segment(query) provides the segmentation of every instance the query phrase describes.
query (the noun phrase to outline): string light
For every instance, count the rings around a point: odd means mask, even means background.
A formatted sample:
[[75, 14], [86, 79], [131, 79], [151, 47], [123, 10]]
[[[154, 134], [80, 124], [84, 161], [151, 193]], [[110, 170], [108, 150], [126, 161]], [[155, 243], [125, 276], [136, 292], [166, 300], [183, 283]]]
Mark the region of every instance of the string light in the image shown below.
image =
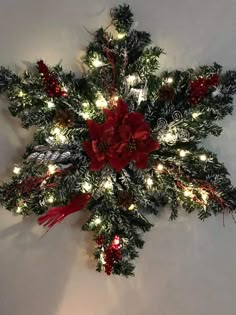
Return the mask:
[[15, 166], [13, 170], [13, 173], [17, 175], [20, 173], [21, 169], [20, 167], [16, 166]]
[[187, 197], [189, 197], [193, 195], [193, 194], [190, 190], [186, 189], [184, 192], [184, 196]]
[[81, 113], [81, 116], [84, 117], [82, 118], [86, 120], [90, 118], [90, 117], [89, 113], [85, 112], [86, 113]]
[[47, 107], [50, 109], [55, 107], [55, 104], [53, 102], [49, 101], [45, 102], [47, 103]]
[[104, 64], [102, 61], [97, 58], [95, 58], [92, 62], [93, 66], [97, 68], [103, 66]]
[[23, 97], [24, 95], [23, 91], [21, 90], [18, 95], [19, 97]]
[[204, 154], [203, 154], [199, 156], [199, 159], [202, 161], [206, 161], [207, 160], [207, 156]]
[[57, 168], [56, 165], [49, 164], [48, 167], [48, 171], [50, 175], [51, 173], [51, 175], [55, 173]]
[[149, 177], [146, 179], [146, 183], [149, 188], [151, 188], [153, 184], [153, 180]]
[[82, 107], [86, 108], [89, 107], [89, 103], [87, 102], [83, 102], [82, 105]]
[[200, 112], [196, 112], [192, 113], [192, 115], [193, 119], [197, 119], [201, 114]]
[[51, 196], [46, 200], [50, 203], [53, 203], [54, 202], [54, 198], [55, 197]]
[[91, 191], [92, 187], [92, 185], [90, 183], [86, 182], [84, 184], [83, 182], [82, 188], [86, 191]]
[[102, 221], [101, 218], [97, 217], [99, 218], [97, 218], [94, 220], [94, 224], [97, 225], [101, 224]]
[[168, 77], [170, 78], [167, 78], [166, 82], [167, 80], [167, 84], [168, 82], [170, 84], [174, 82], [172, 81], [174, 81], [172, 77]]
[[160, 171], [160, 172], [164, 170], [164, 166], [162, 164], [158, 164], [157, 166], [157, 170]]
[[126, 35], [126, 33], [118, 33], [117, 36], [118, 39], [123, 39]]
[[16, 210], [17, 215], [18, 214], [22, 213], [22, 207], [20, 206], [18, 206]]
[[107, 107], [108, 105], [107, 101], [106, 100], [103, 96], [102, 94], [98, 93], [97, 96], [98, 98], [95, 103], [97, 108], [102, 109]]
[[116, 235], [113, 241], [113, 244], [117, 246], [118, 245], [120, 245], [120, 237]]
[[52, 129], [51, 134], [55, 135], [59, 135], [61, 132], [60, 128], [56, 127]]
[[136, 208], [135, 204], [131, 204], [128, 209], [128, 210], [132, 211]]
[[187, 151], [183, 150], [179, 150], [181, 151], [179, 153], [180, 157], [185, 157], [187, 155]]
[[104, 183], [103, 187], [106, 189], [112, 189], [113, 187], [113, 185], [111, 179], [109, 179]]
[[66, 142], [66, 138], [63, 134], [59, 134], [58, 136], [58, 140], [59, 139], [61, 143], [65, 143]]
[[128, 75], [126, 79], [128, 84], [131, 86], [133, 86], [136, 80], [137, 80], [137, 76], [135, 75]]

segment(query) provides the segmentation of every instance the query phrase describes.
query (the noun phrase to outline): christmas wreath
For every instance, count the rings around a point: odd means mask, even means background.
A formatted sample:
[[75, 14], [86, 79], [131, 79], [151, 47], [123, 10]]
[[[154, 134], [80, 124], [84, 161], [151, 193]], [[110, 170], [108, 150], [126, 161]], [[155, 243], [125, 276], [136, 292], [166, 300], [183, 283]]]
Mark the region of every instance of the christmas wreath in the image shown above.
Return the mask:
[[51, 228], [70, 214], [85, 209], [90, 212], [90, 217], [83, 227], [84, 231], [92, 231], [94, 236], [94, 255], [97, 261], [97, 271], [106, 271], [106, 274], [133, 275], [134, 261], [143, 245], [142, 234], [152, 227], [145, 214], [150, 213], [157, 214], [162, 207], [168, 204], [171, 210], [170, 219], [176, 219], [180, 206], [189, 213], [196, 210], [200, 219], [204, 220], [213, 214], [228, 212], [233, 217], [236, 207], [236, 190], [231, 184], [226, 168], [217, 159], [216, 155], [201, 146], [201, 140], [210, 134], [219, 136], [223, 129], [216, 123], [232, 112], [233, 95], [236, 91], [236, 71], [222, 72], [222, 67], [217, 64], [191, 69], [159, 72], [159, 57], [164, 51], [158, 47], [151, 46], [150, 34], [132, 29], [133, 15], [128, 4], [111, 9], [111, 24], [106, 28], [101, 28], [92, 35], [92, 42], [88, 45], [84, 62], [87, 70], [79, 78], [72, 73], [64, 72], [60, 64], [50, 68], [43, 60], [39, 60], [30, 71], [26, 70], [21, 77], [5, 67], [0, 67], [0, 89], [8, 98], [10, 102], [9, 108], [12, 115], [20, 117], [23, 127], [37, 126], [33, 141], [26, 149], [21, 166], [17, 165], [13, 169], [14, 174], [9, 182], [2, 185], [0, 189], [0, 200], [6, 209], [22, 215], [28, 215], [32, 213], [39, 215], [38, 223], [47, 229]]

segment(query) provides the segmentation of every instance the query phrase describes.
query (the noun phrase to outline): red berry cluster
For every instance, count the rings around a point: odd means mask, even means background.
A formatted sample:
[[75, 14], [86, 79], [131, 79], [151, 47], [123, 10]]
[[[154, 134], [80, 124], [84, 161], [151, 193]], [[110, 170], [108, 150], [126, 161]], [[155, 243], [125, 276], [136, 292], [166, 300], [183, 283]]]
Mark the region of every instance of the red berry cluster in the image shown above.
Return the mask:
[[58, 97], [65, 96], [67, 95], [66, 91], [65, 91], [60, 87], [59, 82], [56, 76], [49, 71], [48, 66], [43, 62], [45, 61], [41, 60], [37, 62], [38, 67], [37, 68], [41, 75], [42, 75], [45, 86], [45, 88], [46, 92], [49, 97]]
[[217, 74], [213, 74], [213, 75], [207, 78], [199, 78], [194, 80], [190, 82], [189, 96], [188, 98], [190, 103], [194, 105], [198, 104], [206, 95], [208, 91], [209, 88], [214, 87], [218, 85], [220, 81], [219, 79], [219, 75]]
[[[122, 259], [122, 254], [120, 250], [121, 245], [120, 241], [120, 237], [116, 235], [114, 238], [114, 239], [110, 245], [104, 250], [104, 259], [105, 261], [104, 266], [106, 274], [109, 275], [111, 274], [114, 264]], [[104, 237], [102, 234], [96, 241], [96, 242], [99, 246], [103, 246], [104, 242]]]

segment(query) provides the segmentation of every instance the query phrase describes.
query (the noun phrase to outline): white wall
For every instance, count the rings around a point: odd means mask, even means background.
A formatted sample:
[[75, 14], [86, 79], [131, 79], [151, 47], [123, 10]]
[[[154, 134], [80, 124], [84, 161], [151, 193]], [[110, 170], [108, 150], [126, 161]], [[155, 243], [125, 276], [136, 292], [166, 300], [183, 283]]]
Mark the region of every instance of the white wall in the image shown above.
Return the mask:
[[[96, 273], [89, 257], [90, 247], [90, 236], [83, 232], [79, 228], [84, 218], [76, 214], [41, 238], [42, 230], [37, 226], [35, 217], [27, 218], [23, 221], [7, 212], [1, 211], [0, 216], [0, 315], [7, 315], [183, 315], [235, 315], [235, 303], [236, 277], [235, 269], [236, 259], [235, 243], [236, 237], [236, 227], [229, 216], [226, 221], [226, 228], [222, 227], [222, 217], [212, 218], [204, 223], [199, 222], [195, 215], [188, 216], [184, 214], [175, 222], [168, 222], [168, 208], [159, 219], [155, 218], [156, 226], [146, 237], [146, 245], [137, 262], [136, 277], [128, 280]], [[0, 0], [0, 65], [21, 65], [21, 61], [33, 61], [41, 57], [50, 63], [55, 63], [63, 57], [63, 65], [68, 69], [76, 69], [76, 59], [80, 50], [91, 40], [83, 25], [91, 30], [108, 23], [107, 12], [110, 7], [120, 2], [105, 0]], [[155, 43], [165, 48], [168, 55], [162, 59], [164, 67], [183, 67], [216, 60], [227, 68], [234, 67], [236, 60], [236, 0], [135, 0], [131, 2], [140, 29], [151, 31]], [[3, 175], [11, 169], [28, 139], [28, 134], [19, 127], [19, 123], [6, 112], [6, 103], [1, 103], [0, 130], [0, 170]], [[235, 115], [224, 121], [224, 134], [218, 139], [209, 139], [209, 144], [224, 160], [232, 175], [232, 180], [236, 185]]]

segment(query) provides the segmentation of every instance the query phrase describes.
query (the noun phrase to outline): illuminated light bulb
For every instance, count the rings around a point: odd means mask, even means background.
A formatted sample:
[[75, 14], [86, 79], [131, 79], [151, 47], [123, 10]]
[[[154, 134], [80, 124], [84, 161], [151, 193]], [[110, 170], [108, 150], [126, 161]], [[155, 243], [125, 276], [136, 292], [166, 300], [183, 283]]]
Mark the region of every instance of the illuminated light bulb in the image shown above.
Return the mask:
[[209, 196], [207, 192], [203, 190], [201, 193], [202, 201], [203, 199], [204, 203], [207, 203], [208, 202], [208, 198]]
[[112, 189], [113, 187], [113, 185], [111, 179], [109, 179], [104, 183], [103, 187], [106, 189]]
[[99, 68], [97, 67], [101, 67], [105, 64], [97, 58], [93, 60], [92, 63], [94, 67]]
[[117, 101], [119, 100], [119, 96], [114, 96], [113, 100], [114, 98], [114, 101], [118, 102]]
[[172, 82], [173, 84], [173, 80], [174, 81], [172, 77], [168, 77], [170, 78], [167, 78], [167, 83], [171, 84]]
[[15, 166], [13, 170], [14, 175], [15, 174], [19, 174], [21, 170], [21, 168], [17, 166]]
[[137, 76], [135, 75], [129, 75], [129, 77], [128, 75], [126, 79], [128, 84], [132, 86], [132, 84], [133, 86], [136, 80], [137, 80]]
[[148, 179], [147, 177], [146, 183], [148, 187], [152, 187], [153, 183], [153, 180], [149, 177]]
[[193, 195], [191, 191], [189, 190], [185, 190], [184, 192], [184, 196], [187, 197], [191, 197]]
[[50, 164], [49, 166], [48, 164], [48, 171], [50, 174], [54, 174], [57, 168], [55, 165]]
[[66, 141], [66, 137], [64, 135], [60, 134], [58, 135], [58, 139], [59, 139], [61, 143], [65, 143]]
[[118, 33], [117, 36], [118, 39], [123, 39], [126, 35], [126, 33]]
[[63, 90], [64, 92], [68, 92], [68, 88], [65, 86], [63, 86]]
[[50, 203], [53, 203], [54, 202], [54, 198], [55, 197], [51, 196], [46, 200]]
[[47, 103], [47, 107], [50, 109], [55, 107], [55, 104], [53, 102], [49, 101], [45, 102]]
[[199, 156], [199, 159], [202, 161], [206, 161], [207, 160], [207, 156], [204, 154], [203, 154]]
[[92, 185], [90, 183], [86, 182], [84, 184], [83, 182], [82, 188], [87, 191], [91, 191], [92, 187]]
[[89, 113], [88, 113], [84, 112], [86, 113], [81, 113], [81, 116], [84, 117], [82, 118], [86, 120], [90, 118], [90, 117]]
[[23, 97], [24, 95], [23, 91], [20, 91], [18, 95], [19, 97]]
[[181, 158], [182, 157], [185, 157], [187, 153], [188, 152], [184, 150], [180, 150], [179, 154]]
[[131, 204], [128, 209], [128, 210], [132, 211], [136, 208], [135, 204]]
[[158, 164], [157, 166], [157, 170], [160, 171], [160, 172], [164, 170], [164, 166], [162, 164]]
[[192, 113], [193, 120], [194, 119], [198, 118], [201, 114], [200, 112], [199, 112], [196, 112]]
[[83, 102], [82, 105], [82, 107], [87, 108], [89, 105], [89, 103], [87, 102]]
[[114, 238], [113, 244], [117, 246], [118, 245], [120, 244], [120, 237], [116, 235]]
[[95, 103], [97, 108], [101, 109], [106, 108], [108, 104], [105, 98], [99, 93], [97, 95], [98, 98]]
[[105, 258], [103, 253], [101, 253], [100, 256], [100, 260], [103, 265], [106, 264]]
[[61, 132], [60, 128], [56, 127], [52, 129], [51, 134], [55, 135], [59, 135]]
[[97, 218], [94, 220], [94, 224], [97, 225], [101, 224], [102, 221], [101, 218]]
[[16, 213], [20, 214], [21, 212], [22, 214], [22, 207], [20, 206], [18, 206], [16, 210]]

